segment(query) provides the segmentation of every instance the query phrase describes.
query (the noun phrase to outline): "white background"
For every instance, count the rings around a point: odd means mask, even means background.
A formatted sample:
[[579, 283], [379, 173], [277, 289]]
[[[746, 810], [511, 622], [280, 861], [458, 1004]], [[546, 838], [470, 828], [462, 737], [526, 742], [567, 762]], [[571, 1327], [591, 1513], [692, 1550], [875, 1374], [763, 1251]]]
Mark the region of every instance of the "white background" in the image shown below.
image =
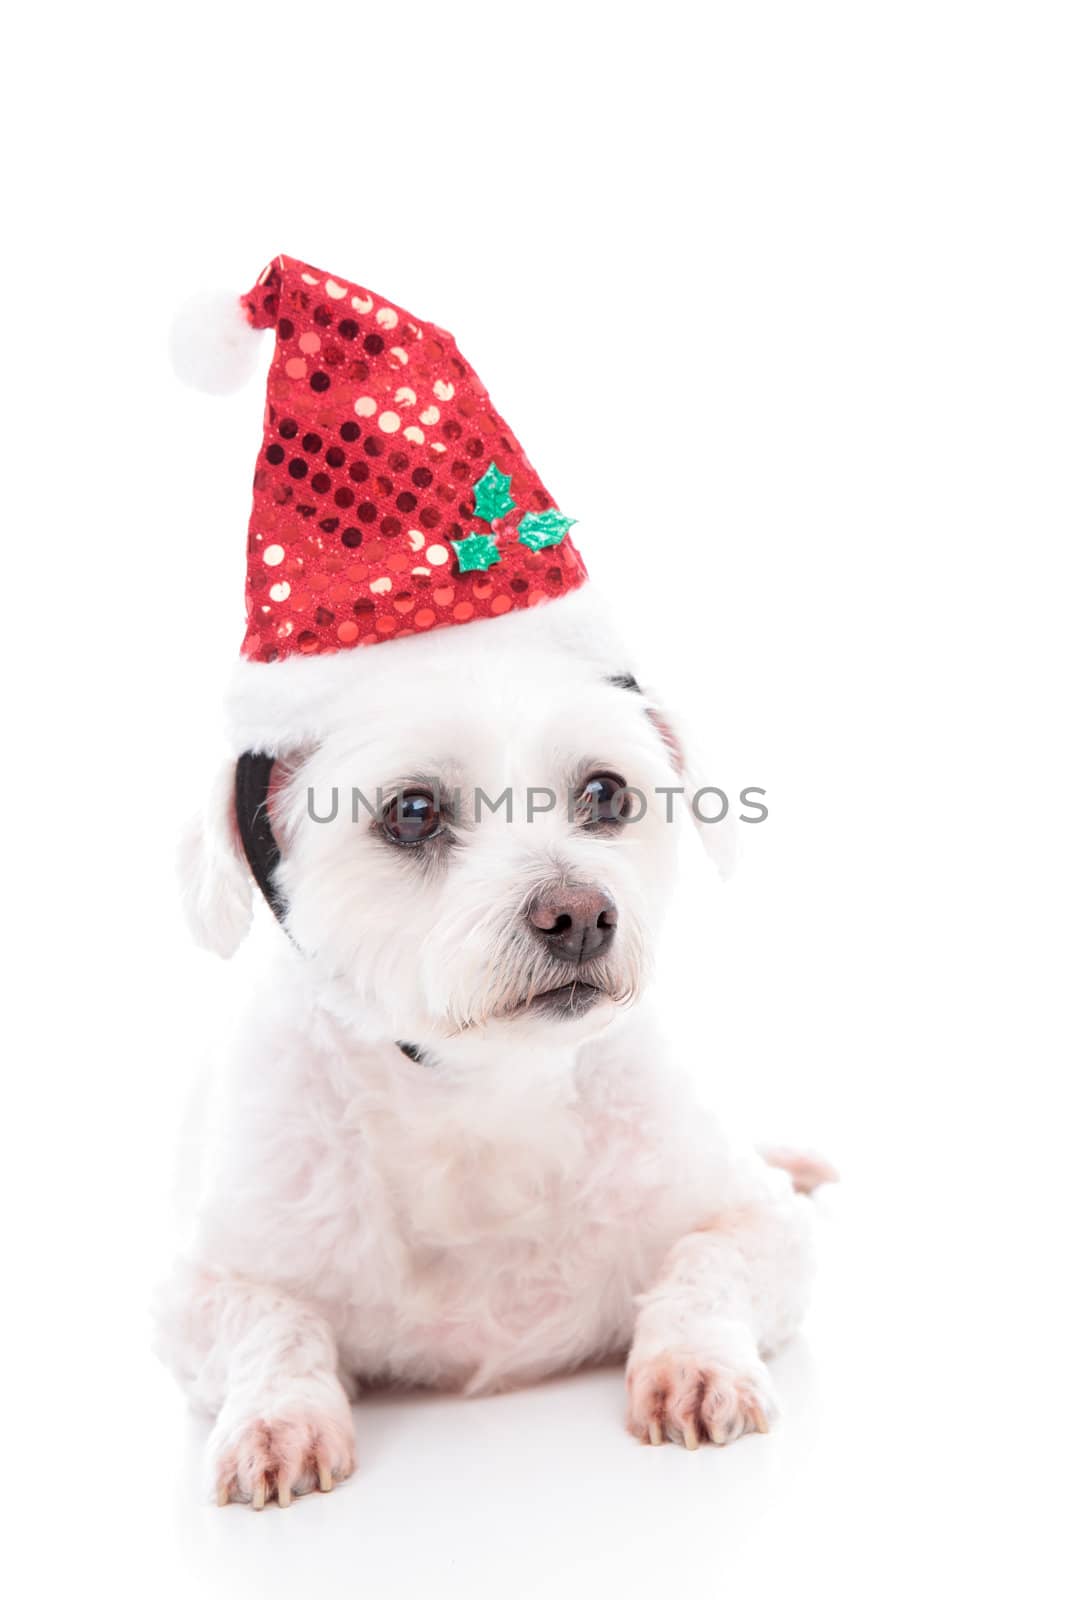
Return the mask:
[[[1063, 1581], [1052, 1529], [1063, 1449], [1062, 1326], [1056, 1319], [1062, 1203], [1064, 401], [1067, 361], [1062, 8], [1028, 3], [399, 5], [52, 7], [10, 43], [4, 111], [13, 194], [4, 259], [4, 626], [8, 756], [5, 903], [11, 993], [5, 1100], [5, 1511], [0, 1561], [16, 1595], [581, 1595], [715, 1591], [728, 1596], [1053, 1593]], [[664, 970], [702, 1091], [756, 1136], [817, 1144], [846, 1179], [824, 1205], [825, 1270], [807, 1332], [776, 1365], [787, 1414], [777, 1433], [720, 1451], [642, 1450], [623, 1433], [621, 1373], [603, 1370], [502, 1399], [380, 1398], [358, 1412], [361, 1471], [337, 1494], [262, 1515], [205, 1505], [197, 1478], [203, 1432], [149, 1352], [145, 1299], [169, 1249], [168, 1174], [188, 1087], [234, 999], [233, 972], [192, 949], [179, 922], [171, 854], [180, 819], [197, 802], [219, 746], [220, 692], [241, 636], [244, 538], [263, 384], [223, 402], [180, 390], [165, 355], [172, 311], [197, 287], [245, 288], [279, 250], [364, 282], [455, 332], [577, 530], [588, 564], [731, 783], [766, 786], [772, 811], [728, 886], [691, 867]]]

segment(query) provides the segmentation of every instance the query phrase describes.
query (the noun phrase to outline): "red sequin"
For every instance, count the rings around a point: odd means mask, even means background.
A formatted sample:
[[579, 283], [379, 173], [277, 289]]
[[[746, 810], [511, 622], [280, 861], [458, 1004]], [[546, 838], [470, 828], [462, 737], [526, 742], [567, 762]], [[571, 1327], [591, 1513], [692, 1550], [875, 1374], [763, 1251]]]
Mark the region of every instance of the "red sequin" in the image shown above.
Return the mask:
[[[285, 257], [277, 257], [242, 303], [254, 328], [277, 328], [276, 346], [268, 378], [263, 442], [254, 479], [248, 548], [246, 656], [259, 662], [357, 647], [395, 635], [406, 620], [405, 633], [497, 616], [575, 589], [586, 580], [586, 569], [568, 534], [562, 544], [532, 554], [516, 537], [522, 515], [556, 506], [449, 334], [360, 287]], [[491, 525], [473, 513], [473, 487], [492, 463], [509, 478], [514, 509]], [[451, 542], [473, 534], [495, 536], [501, 560], [485, 572], [460, 572]]]

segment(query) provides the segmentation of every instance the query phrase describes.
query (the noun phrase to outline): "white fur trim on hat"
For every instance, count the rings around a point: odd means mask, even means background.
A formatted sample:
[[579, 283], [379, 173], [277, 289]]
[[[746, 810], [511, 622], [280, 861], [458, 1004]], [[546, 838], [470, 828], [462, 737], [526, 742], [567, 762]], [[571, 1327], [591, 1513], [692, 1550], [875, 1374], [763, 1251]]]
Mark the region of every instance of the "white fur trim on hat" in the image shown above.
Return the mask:
[[357, 716], [381, 672], [388, 671], [397, 650], [422, 652], [427, 671], [448, 670], [486, 650], [487, 630], [494, 649], [507, 648], [510, 640], [516, 648], [568, 653], [602, 668], [606, 676], [629, 668], [628, 656], [597, 592], [587, 583], [576, 591], [526, 611], [434, 630], [427, 634], [319, 655], [290, 657], [270, 664], [241, 659], [232, 676], [226, 704], [227, 729], [233, 752], [258, 751], [274, 755], [312, 743]]

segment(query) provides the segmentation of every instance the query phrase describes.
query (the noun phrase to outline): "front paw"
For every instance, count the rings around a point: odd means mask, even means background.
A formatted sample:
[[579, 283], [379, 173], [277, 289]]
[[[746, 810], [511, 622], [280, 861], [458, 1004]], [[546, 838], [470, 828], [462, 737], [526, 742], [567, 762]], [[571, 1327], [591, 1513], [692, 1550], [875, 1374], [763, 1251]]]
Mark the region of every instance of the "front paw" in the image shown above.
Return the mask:
[[724, 1446], [748, 1432], [766, 1433], [778, 1410], [768, 1370], [755, 1353], [740, 1365], [725, 1361], [708, 1351], [679, 1348], [650, 1353], [634, 1350], [627, 1365], [626, 1380], [629, 1404], [627, 1426], [641, 1440], [658, 1446], [666, 1438], [695, 1450], [702, 1441]]
[[350, 1407], [320, 1408], [302, 1401], [265, 1406], [262, 1414], [228, 1415], [228, 1407], [221, 1413], [208, 1446], [215, 1493], [220, 1507], [232, 1500], [250, 1503], [257, 1511], [273, 1498], [282, 1507], [290, 1505], [292, 1497], [316, 1489], [326, 1492], [353, 1472], [356, 1462], [354, 1433]]

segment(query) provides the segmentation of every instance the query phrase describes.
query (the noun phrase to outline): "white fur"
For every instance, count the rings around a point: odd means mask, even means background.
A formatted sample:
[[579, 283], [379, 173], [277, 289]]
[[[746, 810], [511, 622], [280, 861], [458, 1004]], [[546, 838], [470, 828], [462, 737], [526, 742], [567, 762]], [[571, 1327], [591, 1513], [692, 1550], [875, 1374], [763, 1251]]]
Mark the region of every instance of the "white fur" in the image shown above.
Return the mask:
[[206, 291], [191, 298], [177, 314], [171, 330], [170, 347], [173, 366], [181, 381], [193, 388], [214, 395], [229, 395], [244, 386], [255, 371], [262, 347], [261, 333], [250, 325], [240, 304], [240, 296], [228, 291]]
[[253, 885], [240, 850], [234, 819], [234, 765], [231, 759], [223, 763], [214, 779], [205, 809], [187, 826], [179, 845], [178, 864], [184, 913], [197, 942], [223, 957], [230, 957], [242, 942], [252, 923]]
[[[451, 1386], [474, 1392], [522, 1382], [628, 1349], [629, 1426], [641, 1439], [722, 1442], [767, 1425], [775, 1408], [764, 1356], [790, 1334], [802, 1314], [811, 1272], [810, 1205], [755, 1152], [736, 1148], [696, 1106], [645, 999], [685, 810], [670, 824], [657, 789], [680, 781], [645, 698], [604, 681], [629, 665], [584, 608], [560, 600], [508, 627], [511, 618], [347, 654], [344, 660], [242, 669], [260, 675], [240, 705], [241, 732], [264, 736], [268, 677], [291, 715], [272, 747], [287, 754], [287, 780], [272, 801], [290, 938], [266, 934], [268, 964], [227, 1069], [216, 1084], [199, 1207], [186, 1253], [160, 1303], [161, 1345], [195, 1402], [217, 1416], [209, 1469], [220, 1496], [260, 1501], [336, 1480], [355, 1464], [348, 1394], [363, 1380]], [[599, 884], [620, 908], [616, 942], [594, 971], [608, 998], [584, 1016], [557, 1019], [521, 1007], [530, 995], [567, 978], [535, 943], [522, 914], [533, 891], [559, 881]], [[565, 789], [598, 768], [617, 771], [650, 797], [647, 816], [607, 838], [571, 824], [562, 803], [550, 815], [470, 818], [471, 791]], [[388, 845], [366, 819], [350, 822], [344, 804], [352, 785], [368, 794], [432, 775], [464, 796], [453, 848], [429, 859]], [[202, 935], [213, 910], [228, 948], [246, 912], [232, 823], [216, 806], [199, 872], [214, 860], [221, 888], [191, 893]], [[342, 800], [336, 823], [312, 822], [305, 801], [310, 784], [321, 812], [335, 784]], [[295, 668], [311, 666], [319, 679], [308, 699]], [[427, 1060], [411, 1062], [394, 1041], [418, 1043]]]

